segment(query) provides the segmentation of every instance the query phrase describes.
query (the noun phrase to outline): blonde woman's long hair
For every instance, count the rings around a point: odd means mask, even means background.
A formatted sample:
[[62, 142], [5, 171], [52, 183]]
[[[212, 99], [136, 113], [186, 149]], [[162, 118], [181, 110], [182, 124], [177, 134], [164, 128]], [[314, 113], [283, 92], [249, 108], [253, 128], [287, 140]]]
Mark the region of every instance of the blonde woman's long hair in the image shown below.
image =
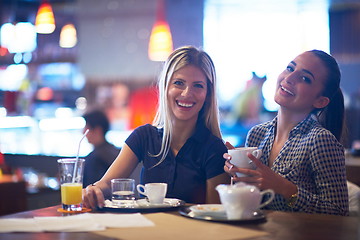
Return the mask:
[[222, 137], [219, 125], [219, 113], [216, 95], [216, 74], [213, 62], [207, 53], [192, 46], [185, 46], [177, 49], [170, 55], [164, 64], [162, 72], [159, 77], [158, 86], [159, 98], [158, 109], [152, 125], [158, 128], [163, 128], [163, 135], [161, 148], [159, 153], [148, 153], [152, 156], [156, 157], [161, 156], [160, 160], [154, 167], [162, 163], [170, 150], [172, 135], [172, 127], [170, 108], [169, 110], [167, 95], [169, 83], [172, 77], [174, 72], [186, 66], [191, 65], [197, 67], [203, 71], [207, 79], [207, 95], [203, 106], [198, 115], [198, 122], [202, 121], [212, 134], [222, 139]]

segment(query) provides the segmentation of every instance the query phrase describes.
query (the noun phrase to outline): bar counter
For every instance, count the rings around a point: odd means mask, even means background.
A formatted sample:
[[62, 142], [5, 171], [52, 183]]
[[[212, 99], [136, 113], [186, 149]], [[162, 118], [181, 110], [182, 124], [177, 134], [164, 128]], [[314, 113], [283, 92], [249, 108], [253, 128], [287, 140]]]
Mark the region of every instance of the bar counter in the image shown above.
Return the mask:
[[[243, 223], [216, 223], [205, 221], [192, 219], [181, 216], [178, 211], [173, 211], [164, 213], [160, 216], [169, 216], [171, 220], [175, 217], [187, 224], [179, 225], [177, 221], [172, 221], [162, 224], [155, 221], [155, 227], [126, 228], [112, 229], [105, 230], [102, 235], [91, 232], [78, 232], [74, 233], [68, 232], [52, 232], [30, 233], [4, 233], [0, 234], [0, 239], [5, 240], [30, 239], [53, 240], [80, 239], [93, 240], [118, 239], [136, 239], [132, 234], [138, 234], [142, 232], [146, 236], [145, 239], [184, 239], [184, 234], [186, 234], [186, 239], [205, 239], [215, 239], [211, 232], [224, 232], [229, 227], [260, 231], [263, 235], [245, 239], [258, 240], [268, 240], [272, 239], [283, 240], [296, 239], [317, 240], [321, 239], [332, 240], [337, 240], [341, 239], [348, 240], [353, 240], [360, 239], [359, 230], [359, 217], [350, 217], [326, 215], [269, 211], [265, 211], [266, 216], [266, 220], [261, 222]], [[3, 216], [0, 218], [29, 218], [37, 216], [59, 216], [63, 215], [56, 210], [61, 206], [54, 206], [46, 208]], [[204, 228], [204, 223], [209, 231], [196, 232], [197, 226]], [[225, 239], [244, 239], [243, 237], [235, 235]], [[166, 226], [173, 226], [172, 232], [168, 231]], [[143, 214], [153, 221], [150, 217], [155, 215], [154, 214]], [[116, 232], [116, 236], [111, 235], [111, 231]], [[189, 224], [193, 227], [188, 228]]]

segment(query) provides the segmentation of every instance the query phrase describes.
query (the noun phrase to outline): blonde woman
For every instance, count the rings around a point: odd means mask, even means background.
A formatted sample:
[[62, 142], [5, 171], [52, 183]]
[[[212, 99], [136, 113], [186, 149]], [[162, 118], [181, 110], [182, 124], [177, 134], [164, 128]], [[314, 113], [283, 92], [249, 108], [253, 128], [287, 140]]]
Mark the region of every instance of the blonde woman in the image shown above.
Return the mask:
[[102, 207], [104, 203], [104, 196], [109, 198], [110, 180], [114, 178], [128, 177], [136, 167], [139, 162], [143, 163], [140, 183], [159, 182], [164, 182], [168, 184], [167, 197], [178, 198], [190, 203], [220, 203], [215, 187], [219, 184], [229, 182], [229, 177], [223, 170], [224, 163], [223, 154], [228, 151], [221, 138], [221, 133], [219, 127], [219, 118], [216, 94], [216, 78], [214, 65], [208, 54], [192, 46], [185, 46], [176, 50], [170, 55], [165, 63], [158, 82], [159, 98], [159, 105], [157, 114], [152, 125], [149, 124], [136, 128], [126, 141], [120, 153], [101, 180], [89, 186], [84, 189], [84, 205], [93, 208], [97, 206]]

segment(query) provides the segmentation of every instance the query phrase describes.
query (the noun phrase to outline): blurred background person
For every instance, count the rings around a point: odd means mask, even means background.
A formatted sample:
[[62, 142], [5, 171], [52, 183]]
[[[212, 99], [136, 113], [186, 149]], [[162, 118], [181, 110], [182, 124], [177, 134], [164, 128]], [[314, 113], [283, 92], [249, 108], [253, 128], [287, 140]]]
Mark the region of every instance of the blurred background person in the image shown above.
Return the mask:
[[247, 83], [245, 90], [239, 94], [237, 98], [236, 98], [232, 107], [233, 118], [234, 117], [237, 124], [245, 125], [245, 127], [251, 127], [261, 122], [260, 117], [261, 114], [264, 110], [262, 90], [263, 83], [267, 80], [267, 76], [260, 77], [254, 72], [252, 72], [252, 77]]
[[89, 129], [89, 131], [86, 137], [89, 143], [93, 145], [94, 149], [85, 157], [86, 163], [85, 161], [84, 176], [83, 183], [84, 187], [94, 182], [99, 180], [101, 178], [120, 152], [120, 149], [116, 147], [112, 144], [106, 140], [106, 134], [110, 128], [110, 123], [105, 113], [99, 110], [95, 110], [84, 114], [83, 117], [85, 119], [86, 123], [84, 130]]

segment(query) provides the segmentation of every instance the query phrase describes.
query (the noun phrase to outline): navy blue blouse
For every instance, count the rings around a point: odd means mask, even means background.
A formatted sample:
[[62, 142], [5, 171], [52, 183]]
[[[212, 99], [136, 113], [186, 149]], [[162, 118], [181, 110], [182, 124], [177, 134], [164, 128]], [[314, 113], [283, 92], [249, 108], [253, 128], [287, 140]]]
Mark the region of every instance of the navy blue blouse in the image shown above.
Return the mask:
[[185, 143], [176, 156], [170, 151], [163, 162], [154, 168], [153, 166], [160, 161], [161, 156], [155, 157], [150, 156], [159, 153], [162, 141], [163, 130], [148, 124], [136, 128], [126, 141], [126, 143], [138, 157], [139, 162], [143, 161], [143, 166], [141, 174], [141, 184], [152, 182], [163, 182], [168, 184], [168, 189], [166, 197], [171, 198], [177, 198], [189, 203], [205, 203], [206, 197], [206, 180], [214, 177], [223, 173], [224, 160], [223, 155], [228, 150], [221, 139], [213, 135], [206, 127], [201, 124], [197, 125], [195, 132]]

